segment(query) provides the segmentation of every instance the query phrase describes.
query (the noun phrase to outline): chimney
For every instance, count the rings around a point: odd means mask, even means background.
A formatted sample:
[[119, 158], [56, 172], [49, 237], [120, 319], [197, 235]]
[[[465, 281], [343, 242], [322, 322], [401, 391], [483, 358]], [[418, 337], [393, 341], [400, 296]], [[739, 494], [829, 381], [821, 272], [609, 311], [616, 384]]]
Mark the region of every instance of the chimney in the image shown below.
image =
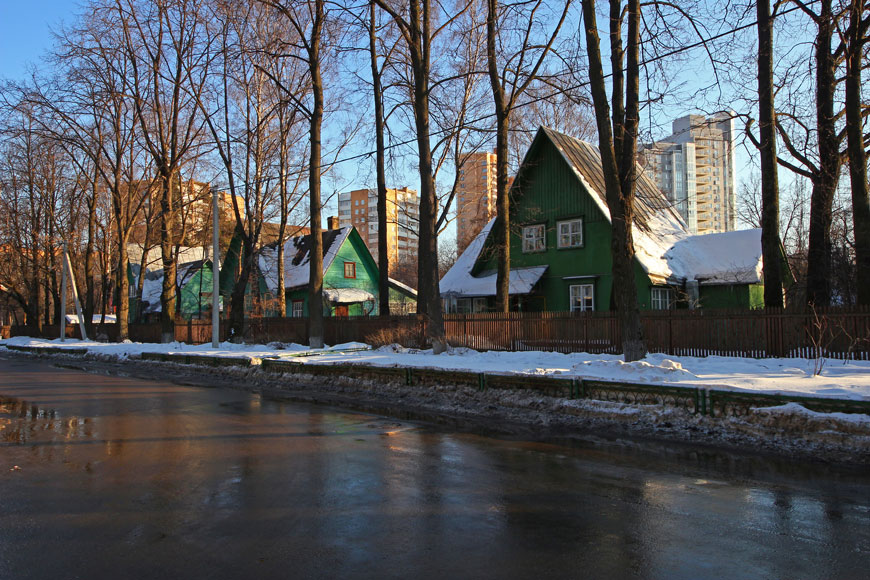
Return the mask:
[[334, 230], [339, 229], [339, 221], [337, 216], [329, 216], [327, 219], [328, 230]]

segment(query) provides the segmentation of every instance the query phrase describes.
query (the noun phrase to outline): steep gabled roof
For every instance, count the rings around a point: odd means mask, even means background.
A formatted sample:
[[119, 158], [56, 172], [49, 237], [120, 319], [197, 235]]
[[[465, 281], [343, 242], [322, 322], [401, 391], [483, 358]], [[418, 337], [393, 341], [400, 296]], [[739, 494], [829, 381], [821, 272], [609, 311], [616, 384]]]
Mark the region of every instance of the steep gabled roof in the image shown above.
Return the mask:
[[[308, 285], [310, 277], [309, 267], [312, 236], [308, 235], [293, 237], [284, 244], [285, 289]], [[323, 271], [328, 270], [335, 258], [340, 248], [352, 231], [353, 225], [333, 230], [325, 230], [321, 232], [323, 243]], [[268, 289], [274, 291], [278, 288], [277, 243], [271, 243], [260, 249], [258, 259], [258, 264], [260, 271], [264, 277]]]
[[[666, 198], [638, 165], [637, 172], [635, 213], [632, 232], [637, 260], [648, 274], [665, 279], [680, 275], [672, 271], [664, 255], [670, 246], [689, 235], [685, 222]], [[542, 126], [535, 140], [545, 137], [553, 144], [581, 182], [607, 220], [612, 221], [607, 204], [600, 152], [596, 146]]]
[[[147, 313], [159, 312], [163, 309], [160, 300], [162, 292], [163, 276], [163, 270], [146, 271], [143, 285], [142, 298], [142, 302], [148, 302], [148, 307], [143, 311]], [[204, 265], [211, 265], [211, 260], [197, 260], [178, 264], [176, 270], [176, 280], [178, 288], [183, 288]]]

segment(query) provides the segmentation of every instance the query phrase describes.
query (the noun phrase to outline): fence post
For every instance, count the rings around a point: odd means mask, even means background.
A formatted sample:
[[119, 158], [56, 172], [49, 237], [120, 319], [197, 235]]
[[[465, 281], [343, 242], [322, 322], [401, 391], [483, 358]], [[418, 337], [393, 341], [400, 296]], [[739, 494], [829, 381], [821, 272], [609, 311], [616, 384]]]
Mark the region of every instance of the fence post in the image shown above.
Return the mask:
[[589, 331], [588, 327], [589, 323], [589, 315], [588, 311], [583, 313], [584, 327], [584, 334], [585, 352], [590, 353], [589, 344]]

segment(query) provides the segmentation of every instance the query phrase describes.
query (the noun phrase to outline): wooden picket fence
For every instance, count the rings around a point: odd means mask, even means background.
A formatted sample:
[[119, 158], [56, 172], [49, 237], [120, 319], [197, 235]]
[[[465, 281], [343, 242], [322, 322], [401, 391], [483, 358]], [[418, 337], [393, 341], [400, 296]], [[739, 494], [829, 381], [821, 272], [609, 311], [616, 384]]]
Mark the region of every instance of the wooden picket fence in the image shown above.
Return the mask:
[[[870, 307], [820, 309], [808, 312], [781, 310], [696, 310], [646, 311], [641, 314], [647, 348], [651, 352], [680, 356], [795, 357], [870, 360]], [[558, 312], [536, 313], [503, 313], [444, 314], [445, 333], [449, 344], [481, 350], [582, 352], [621, 354], [621, 331], [618, 319], [613, 312]], [[427, 323], [425, 317], [412, 316], [328, 318], [324, 319], [324, 339], [327, 344], [354, 342], [401, 342], [404, 346], [427, 346]], [[246, 321], [245, 341], [253, 343], [285, 342], [308, 343], [308, 318], [254, 318]], [[211, 321], [179, 321], [175, 325], [175, 339], [180, 342], [205, 343], [211, 340]], [[160, 324], [130, 325], [130, 338], [135, 341], [157, 342], [161, 339]], [[229, 339], [229, 324], [221, 320], [220, 340]], [[11, 327], [7, 332], [12, 336], [28, 333], [27, 327]], [[43, 335], [50, 338], [58, 336], [58, 327], [45, 327]], [[68, 326], [67, 336], [77, 336], [77, 327]]]
[[[793, 357], [812, 358], [823, 356], [828, 358], [870, 360], [870, 307], [852, 307], [848, 309], [828, 308], [805, 312], [782, 310], [677, 310], [640, 312], [648, 351], [679, 356]], [[621, 353], [621, 330], [618, 319], [613, 312], [573, 312], [528, 313], [513, 312], [445, 315], [445, 329], [449, 343], [484, 350], [548, 350], [560, 352]]]

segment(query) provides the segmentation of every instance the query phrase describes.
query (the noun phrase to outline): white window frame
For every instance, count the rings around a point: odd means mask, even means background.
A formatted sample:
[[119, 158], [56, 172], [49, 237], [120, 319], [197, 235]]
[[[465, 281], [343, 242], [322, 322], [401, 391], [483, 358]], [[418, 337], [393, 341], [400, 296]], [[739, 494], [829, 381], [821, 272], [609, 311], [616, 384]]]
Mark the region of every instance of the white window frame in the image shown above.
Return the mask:
[[[580, 311], [594, 311], [595, 293], [594, 284], [587, 284], [569, 285], [569, 306], [571, 312]], [[580, 299], [579, 303], [575, 298], [575, 294]]]
[[296, 318], [300, 318], [304, 317], [304, 300], [291, 300], [291, 317]]
[[534, 253], [546, 251], [546, 243], [545, 224], [536, 224], [523, 227], [522, 253]]
[[[583, 236], [583, 221], [581, 217], [576, 219], [557, 221], [557, 248], [578, 248], [583, 247], [584, 243]], [[567, 227], [567, 231], [562, 232], [564, 227]], [[563, 242], [567, 237], [567, 243]], [[572, 227], [576, 225], [576, 230]]]
[[653, 310], [669, 310], [674, 308], [674, 303], [675, 301], [673, 288], [665, 287], [652, 287], [650, 293], [650, 308]]

